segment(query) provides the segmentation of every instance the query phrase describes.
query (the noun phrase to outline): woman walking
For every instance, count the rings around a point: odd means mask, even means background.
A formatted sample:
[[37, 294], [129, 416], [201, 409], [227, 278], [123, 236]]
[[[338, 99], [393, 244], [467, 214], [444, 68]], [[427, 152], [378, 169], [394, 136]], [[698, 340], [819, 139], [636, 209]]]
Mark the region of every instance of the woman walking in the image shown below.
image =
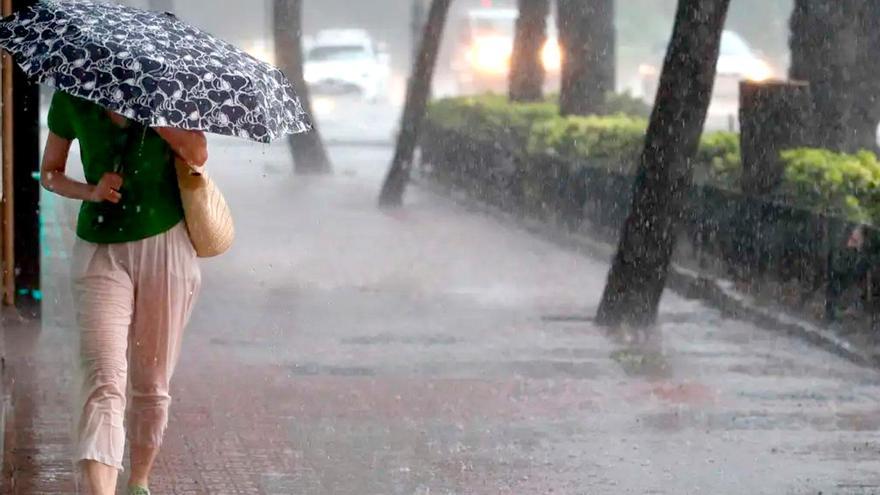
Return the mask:
[[[179, 356], [182, 336], [199, 292], [200, 274], [196, 257], [218, 256], [228, 249], [234, 237], [232, 216], [218, 188], [205, 174], [195, 173], [207, 161], [206, 132], [267, 143], [290, 134], [306, 132], [312, 128], [293, 87], [280, 70], [166, 13], [151, 12], [108, 2], [35, 1], [0, 22], [0, 48], [9, 52], [28, 77], [57, 89], [49, 110], [49, 131], [40, 180], [49, 191], [82, 201], [71, 268], [80, 339], [81, 386], [76, 403], [75, 459], [93, 495], [114, 494], [127, 436], [131, 448], [129, 493], [149, 494], [148, 479], [168, 422], [169, 384]], [[72, 141], [79, 141], [86, 182], [75, 181], [65, 172]]]
[[[206, 140], [202, 132], [178, 129], [144, 127], [94, 103], [56, 91], [49, 112], [49, 131], [41, 174], [43, 187], [57, 194], [82, 201], [71, 268], [80, 339], [79, 359], [81, 386], [75, 413], [74, 457], [93, 495], [115, 494], [118, 471], [122, 470], [126, 433], [131, 446], [129, 494], [149, 495], [148, 479], [168, 422], [169, 384], [180, 353], [181, 340], [200, 288], [200, 273], [196, 254], [187, 233], [174, 164], [175, 154], [192, 166], [202, 167], [207, 159]], [[72, 140], [79, 141], [86, 183], [71, 179], [65, 171]], [[130, 381], [130, 402], [125, 394]], [[124, 418], [128, 402], [130, 416]]]

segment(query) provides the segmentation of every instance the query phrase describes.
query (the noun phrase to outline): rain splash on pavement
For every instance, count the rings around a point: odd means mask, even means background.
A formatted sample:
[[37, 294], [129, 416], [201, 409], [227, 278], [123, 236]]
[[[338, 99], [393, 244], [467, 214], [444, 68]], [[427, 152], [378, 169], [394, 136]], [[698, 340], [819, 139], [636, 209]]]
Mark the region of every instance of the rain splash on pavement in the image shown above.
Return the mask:
[[[232, 253], [203, 263], [205, 290], [188, 334], [173, 390], [172, 420], [154, 478], [154, 493], [331, 494], [496, 494], [877, 493], [880, 489], [880, 393], [877, 374], [788, 336], [726, 319], [706, 305], [669, 294], [664, 298], [661, 323], [654, 332], [611, 336], [590, 323], [604, 282], [608, 264], [565, 250], [414, 187], [403, 210], [384, 214], [375, 207], [376, 193], [391, 151], [380, 147], [333, 147], [336, 174], [331, 177], [292, 178], [283, 145], [267, 147], [217, 139], [212, 145], [212, 168], [236, 215], [238, 238]], [[24, 324], [10, 330], [17, 387], [13, 452], [19, 493], [70, 493], [69, 464], [66, 459], [66, 394], [75, 339], [65, 269], [72, 211], [66, 203], [55, 202], [47, 235], [47, 300], [42, 330], [34, 334]]]

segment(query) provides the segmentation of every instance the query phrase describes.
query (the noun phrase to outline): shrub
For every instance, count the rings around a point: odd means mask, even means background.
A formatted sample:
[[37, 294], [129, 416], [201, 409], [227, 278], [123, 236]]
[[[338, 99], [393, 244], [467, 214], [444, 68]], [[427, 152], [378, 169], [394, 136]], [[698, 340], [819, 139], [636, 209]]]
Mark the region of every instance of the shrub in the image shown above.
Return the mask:
[[[554, 95], [543, 102], [531, 103], [511, 103], [503, 95], [487, 95], [442, 99], [431, 103], [427, 118], [432, 124], [461, 132], [476, 139], [500, 143], [514, 148], [519, 153], [547, 153], [573, 160], [593, 159], [609, 163], [622, 172], [631, 172], [642, 150], [650, 107], [627, 94], [610, 95], [605, 110], [617, 112], [611, 115], [583, 117], [579, 116], [559, 117]], [[732, 133], [711, 133], [703, 137], [696, 167], [705, 169], [709, 180], [730, 187], [737, 183], [739, 166], [739, 147], [737, 135]]]
[[[496, 143], [524, 157], [530, 154], [556, 156], [576, 167], [601, 166], [627, 175], [633, 172], [643, 148], [648, 112], [642, 103], [627, 95], [610, 97], [607, 110], [626, 110], [610, 115], [560, 117], [553, 97], [538, 103], [511, 103], [503, 96], [485, 95], [441, 100], [431, 103], [428, 119], [434, 125], [459, 132], [467, 136]], [[820, 149], [797, 149], [783, 152], [781, 156], [785, 167], [785, 178], [778, 197], [787, 203], [861, 222], [880, 222], [880, 163], [874, 154], [866, 151], [856, 154], [842, 154]], [[738, 134], [727, 132], [712, 132], [702, 136], [695, 160], [695, 179], [723, 189], [738, 189], [741, 175], [741, 157]], [[543, 160], [520, 160], [523, 174], [533, 186], [552, 183], [561, 172], [542, 169]]]
[[591, 116], [585, 117], [575, 116], [554, 118], [534, 124], [528, 144], [529, 153], [545, 153], [562, 157], [570, 160], [597, 159], [612, 165], [622, 172], [631, 172], [637, 161], [643, 145], [647, 123], [643, 118], [620, 115], [610, 116]]
[[[467, 131], [476, 138], [491, 139], [510, 137], [517, 139], [528, 139], [532, 124], [560, 118], [558, 114], [557, 97], [553, 95], [547, 97], [545, 101], [532, 103], [510, 103], [506, 96], [492, 94], [450, 98], [437, 100], [431, 103], [428, 110], [428, 121], [449, 129], [458, 129]], [[650, 107], [641, 100], [633, 97], [627, 93], [621, 94], [609, 94], [604, 108], [599, 112], [604, 115], [627, 115], [635, 117], [647, 117], [650, 113]]]
[[696, 157], [696, 170], [705, 174], [705, 180], [709, 183], [715, 184], [726, 189], [734, 189], [739, 186], [741, 175], [741, 157], [739, 135], [731, 132], [711, 132], [702, 136]]
[[864, 150], [856, 154], [844, 154], [822, 149], [812, 149], [802, 148], [785, 151], [781, 154], [785, 167], [785, 177], [781, 193], [802, 206], [834, 215], [841, 215], [854, 221], [867, 222], [880, 220], [880, 165], [875, 154]]
[[477, 139], [492, 141], [513, 141], [517, 143], [524, 143], [534, 122], [551, 119], [558, 115], [558, 109], [554, 103], [548, 102], [511, 104], [502, 96], [486, 95], [484, 96], [451, 98], [439, 100], [430, 104], [427, 117], [430, 122], [441, 127], [461, 131]]
[[600, 110], [600, 113], [606, 115], [623, 114], [635, 117], [649, 118], [652, 110], [652, 107], [641, 99], [633, 96], [628, 92], [623, 93], [609, 93], [604, 104], [604, 108]]

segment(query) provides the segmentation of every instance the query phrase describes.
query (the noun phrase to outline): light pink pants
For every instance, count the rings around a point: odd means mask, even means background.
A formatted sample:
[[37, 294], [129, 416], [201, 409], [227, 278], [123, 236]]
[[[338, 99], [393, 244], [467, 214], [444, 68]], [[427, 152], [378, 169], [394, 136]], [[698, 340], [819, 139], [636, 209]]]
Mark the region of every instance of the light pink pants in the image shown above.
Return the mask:
[[121, 469], [126, 435], [124, 424], [128, 379], [130, 383], [131, 408], [127, 426], [129, 440], [138, 447], [160, 447], [167, 424], [170, 401], [169, 383], [180, 352], [182, 337], [200, 287], [200, 268], [183, 222], [166, 233], [140, 241], [121, 244], [93, 244], [78, 240], [73, 252], [72, 279], [80, 337], [80, 375], [74, 427], [75, 462], [92, 460]]

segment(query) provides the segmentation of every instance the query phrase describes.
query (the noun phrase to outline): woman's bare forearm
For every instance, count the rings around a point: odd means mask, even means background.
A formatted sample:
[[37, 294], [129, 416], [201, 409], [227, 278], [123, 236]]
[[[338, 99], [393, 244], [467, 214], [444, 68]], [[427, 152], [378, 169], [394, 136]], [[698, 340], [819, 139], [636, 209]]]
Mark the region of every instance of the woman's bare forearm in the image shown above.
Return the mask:
[[200, 167], [204, 166], [208, 158], [207, 145], [207, 140], [204, 132], [174, 128], [162, 127], [155, 128], [155, 130], [169, 145], [175, 153], [179, 156], [189, 165], [196, 167]]
[[73, 180], [66, 175], [66, 165], [72, 140], [63, 138], [50, 131], [48, 135], [43, 157], [40, 181], [43, 187], [49, 191], [68, 198], [86, 201], [92, 201], [95, 196], [95, 186]]
[[94, 201], [95, 191], [95, 186], [74, 180], [70, 178], [63, 172], [47, 170], [41, 174], [41, 182], [44, 188], [54, 193], [67, 198], [84, 201]]

